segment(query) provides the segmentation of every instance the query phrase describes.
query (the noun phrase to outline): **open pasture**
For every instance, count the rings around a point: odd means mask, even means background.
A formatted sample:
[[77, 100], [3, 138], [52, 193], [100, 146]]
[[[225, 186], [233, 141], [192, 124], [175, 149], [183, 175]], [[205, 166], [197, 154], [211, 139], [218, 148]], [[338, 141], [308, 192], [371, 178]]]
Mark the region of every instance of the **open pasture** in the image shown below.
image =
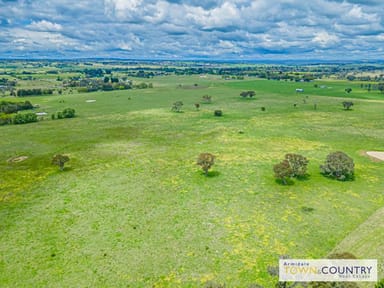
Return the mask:
[[[340, 243], [352, 250], [356, 245], [347, 246], [343, 239], [355, 241], [362, 224], [384, 204], [383, 162], [375, 162], [365, 155], [365, 151], [384, 151], [383, 96], [376, 92], [367, 93], [358, 84], [342, 81], [319, 81], [303, 83], [249, 79], [241, 81], [226, 80], [210, 75], [204, 78], [197, 76], [166, 76], [153, 78], [153, 89], [70, 94], [23, 98], [40, 105], [39, 111], [50, 114], [68, 107], [76, 109], [77, 118], [53, 121], [49, 117], [35, 124], [1, 126], [0, 186], [0, 287], [203, 287], [209, 284], [224, 284], [228, 287], [248, 287], [255, 283], [271, 288], [279, 279], [268, 274], [268, 267], [277, 265], [279, 256], [286, 255], [296, 258], [324, 258]], [[287, 186], [276, 183], [272, 169], [288, 153], [300, 153], [309, 159], [309, 178]], [[334, 151], [343, 151], [355, 160], [355, 181], [341, 182], [322, 177], [318, 168], [328, 154]], [[384, 260], [383, 243], [383, 238], [367, 237], [366, 249], [348, 251], [360, 258], [370, 255], [368, 249], [376, 249], [379, 261]], [[196, 158], [202, 151], [216, 155], [216, 163], [206, 178], [196, 164]], [[63, 173], [49, 163], [55, 153], [64, 153], [71, 158]], [[239, 95], [242, 90], [255, 90], [255, 99], [242, 99]], [[171, 112], [174, 101], [183, 101], [182, 113]], [[346, 99], [355, 103], [351, 111], [345, 111], [340, 103]], [[23, 161], [8, 163], [7, 158], [27, 156]], [[201, 97], [207, 94], [212, 96], [212, 103], [204, 104]], [[223, 111], [222, 118], [212, 115], [215, 108]], [[180, 84], [192, 87], [196, 84], [201, 89], [182, 89]], [[344, 90], [348, 87], [354, 89], [348, 95]], [[194, 107], [195, 102], [201, 104], [198, 110]]]

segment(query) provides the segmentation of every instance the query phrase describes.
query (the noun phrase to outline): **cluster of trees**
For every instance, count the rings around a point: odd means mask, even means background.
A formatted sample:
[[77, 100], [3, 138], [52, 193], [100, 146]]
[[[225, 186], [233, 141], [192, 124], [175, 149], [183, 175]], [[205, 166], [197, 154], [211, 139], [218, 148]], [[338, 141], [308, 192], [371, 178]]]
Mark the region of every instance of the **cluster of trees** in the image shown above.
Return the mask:
[[[10, 124], [24, 124], [28, 123], [37, 122], [38, 121], [38, 117], [35, 113], [29, 112], [31, 113], [22, 113], [12, 114], [0, 113], [0, 126]], [[71, 118], [75, 117], [75, 109], [71, 108], [66, 108], [64, 110], [51, 115], [52, 120], [57, 119]]]
[[241, 97], [245, 98], [250, 97], [248, 98], [252, 98], [256, 95], [255, 91], [242, 91], [240, 94]]
[[14, 114], [18, 112], [18, 111], [27, 110], [33, 109], [33, 106], [30, 101], [21, 102], [17, 102], [1, 101], [0, 104], [0, 125], [15, 124], [22, 124], [26, 123], [35, 122], [37, 121], [37, 117], [34, 113], [18, 114]]
[[66, 108], [62, 111], [60, 111], [55, 114], [52, 114], [51, 117], [52, 120], [56, 119], [73, 118], [75, 117], [75, 109], [71, 108]]
[[28, 123], [37, 122], [38, 121], [37, 116], [35, 113], [21, 113], [19, 114], [0, 114], [0, 126], [4, 125], [13, 124], [24, 124]]
[[[63, 82], [64, 87], [72, 87], [77, 88], [78, 92], [82, 93], [86, 92], [105, 91], [119, 90], [132, 89], [132, 81], [124, 81], [114, 80], [117, 78], [111, 78], [107, 77], [102, 79], [90, 79], [92, 78], [80, 79], [72, 78], [71, 80]], [[114, 79], [112, 83], [112, 79]]]
[[148, 83], [148, 84], [144, 82], [142, 82], [138, 84], [134, 84], [133, 87], [133, 88], [140, 89], [153, 88], [153, 84], [152, 83]]
[[33, 109], [33, 106], [31, 102], [30, 101], [20, 102], [15, 102], [5, 101], [1, 101], [0, 104], [0, 113], [10, 114], [15, 113], [19, 111]]
[[374, 84], [371, 83], [363, 84], [364, 83], [360, 84], [360, 86], [362, 89], [366, 89], [368, 92], [373, 91], [381, 91], [379, 92], [384, 93], [384, 83], [380, 83]]
[[23, 124], [37, 122], [38, 120], [37, 115], [34, 113], [19, 113], [21, 114], [16, 114], [13, 116], [12, 123], [15, 124]]
[[18, 89], [16, 93], [16, 94], [18, 97], [31, 96], [52, 95], [54, 90], [52, 89], [48, 89], [34, 88], [32, 89]]
[[6, 87], [7, 88], [11, 87], [15, 87], [17, 83], [17, 81], [15, 80], [11, 80], [7, 78], [0, 78], [0, 86]]
[[146, 78], [154, 78], [152, 77], [157, 76], [163, 74], [155, 71], [151, 71], [139, 70], [137, 71], [133, 71], [127, 72], [127, 74], [129, 77]]
[[[354, 163], [353, 159], [343, 152], [337, 151], [338, 152], [333, 152], [327, 155], [325, 162], [320, 167], [321, 172], [324, 176], [343, 181], [352, 180], [354, 176]], [[288, 153], [281, 162], [273, 166], [273, 170], [276, 178], [284, 185], [288, 184], [289, 178], [304, 178], [308, 176], [307, 171], [309, 160], [300, 154]], [[197, 160], [197, 165], [201, 166], [206, 176], [208, 174], [208, 170], [214, 165], [215, 156], [210, 153], [201, 153]]]
[[[354, 176], [354, 163], [352, 158], [351, 158], [343, 152], [338, 151], [329, 154], [326, 158], [324, 164], [320, 165], [320, 171], [324, 176], [339, 180], [341, 181], [352, 180]], [[281, 162], [273, 166], [273, 170], [275, 174], [275, 178], [279, 180], [284, 185], [288, 183], [289, 179], [294, 177], [298, 178], [307, 176], [307, 167], [309, 162], [304, 156], [297, 154], [286, 154], [285, 159]]]
[[317, 78], [314, 74], [310, 73], [305, 73], [293, 72], [292, 74], [292, 71], [284, 73], [285, 72], [279, 71], [270, 71], [266, 70], [268, 71], [260, 71], [256, 73], [248, 74], [251, 76], [255, 76], [264, 79], [272, 80], [285, 81], [305, 82], [309, 82], [312, 81]]
[[65, 87], [77, 88], [78, 92], [83, 93], [87, 92], [104, 91], [122, 90], [131, 89], [140, 89], [153, 88], [153, 83], [148, 83], [142, 82], [137, 84], [133, 84], [131, 80], [126, 79], [121, 79], [114, 77], [105, 76], [104, 78], [97, 79], [93, 79], [89, 78], [81, 79], [78, 77], [74, 77], [67, 81], [62, 82]]
[[384, 74], [382, 74], [373, 76], [367, 75], [363, 75], [361, 76], [349, 75], [344, 78], [350, 81], [362, 81], [366, 82], [371, 81], [379, 82], [384, 81]]
[[89, 69], [87, 68], [83, 70], [83, 72], [86, 76], [88, 78], [103, 77], [105, 73], [105, 71], [104, 70], [99, 68], [95, 69]]
[[232, 76], [228, 75], [224, 75], [223, 74], [222, 79], [229, 80], [244, 80], [245, 77], [242, 75], [233, 76], [232, 74]]

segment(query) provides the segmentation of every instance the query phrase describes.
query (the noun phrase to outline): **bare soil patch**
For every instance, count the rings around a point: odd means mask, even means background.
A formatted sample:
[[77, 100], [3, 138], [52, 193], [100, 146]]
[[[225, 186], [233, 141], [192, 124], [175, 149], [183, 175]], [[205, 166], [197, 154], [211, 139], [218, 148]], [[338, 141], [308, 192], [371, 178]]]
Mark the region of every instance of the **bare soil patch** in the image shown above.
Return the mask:
[[30, 157], [26, 156], [15, 156], [17, 157], [12, 157], [7, 160], [8, 163], [18, 163], [26, 160]]
[[377, 160], [384, 161], [384, 152], [380, 151], [367, 151], [366, 154], [371, 157]]

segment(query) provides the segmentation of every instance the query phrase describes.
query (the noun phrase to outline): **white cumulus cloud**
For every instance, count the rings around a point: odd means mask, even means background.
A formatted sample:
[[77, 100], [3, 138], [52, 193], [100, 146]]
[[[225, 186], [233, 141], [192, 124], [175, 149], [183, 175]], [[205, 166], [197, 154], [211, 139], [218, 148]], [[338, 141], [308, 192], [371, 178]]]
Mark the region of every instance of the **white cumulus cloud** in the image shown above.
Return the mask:
[[34, 21], [29, 25], [26, 27], [33, 30], [42, 31], [61, 31], [63, 27], [59, 24], [44, 20], [40, 20], [42, 21]]
[[312, 41], [322, 47], [326, 47], [331, 46], [339, 42], [339, 38], [335, 35], [329, 34], [328, 32], [322, 31], [323, 32], [318, 32], [312, 40]]

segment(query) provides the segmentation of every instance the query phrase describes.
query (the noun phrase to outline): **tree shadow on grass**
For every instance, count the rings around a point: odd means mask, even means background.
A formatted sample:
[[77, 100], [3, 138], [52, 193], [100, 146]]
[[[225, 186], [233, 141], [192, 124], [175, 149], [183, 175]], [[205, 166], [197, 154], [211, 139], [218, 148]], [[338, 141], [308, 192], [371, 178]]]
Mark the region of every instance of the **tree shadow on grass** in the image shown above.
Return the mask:
[[206, 174], [202, 171], [200, 171], [199, 174], [208, 178], [218, 177], [220, 174], [220, 172], [216, 171], [208, 171], [208, 173]]
[[59, 173], [69, 172], [73, 170], [73, 168], [71, 167], [64, 167], [62, 170], [58, 169], [57, 170], [58, 174]]
[[285, 182], [284, 184], [284, 181], [280, 179], [275, 179], [275, 181], [276, 183], [281, 185], [284, 186], [290, 186], [294, 185], [294, 181], [291, 179], [285, 179], [286, 184]]
[[336, 176], [323, 173], [321, 173], [324, 177], [329, 179], [341, 182], [350, 182], [355, 180], [355, 175], [348, 175], [344, 177], [336, 177]]
[[216, 177], [220, 175], [220, 172], [216, 171], [210, 171], [206, 174], [208, 175], [206, 176], [211, 178], [212, 177]]
[[294, 177], [299, 181], [309, 181], [311, 177], [309, 174], [307, 174], [303, 175]]

